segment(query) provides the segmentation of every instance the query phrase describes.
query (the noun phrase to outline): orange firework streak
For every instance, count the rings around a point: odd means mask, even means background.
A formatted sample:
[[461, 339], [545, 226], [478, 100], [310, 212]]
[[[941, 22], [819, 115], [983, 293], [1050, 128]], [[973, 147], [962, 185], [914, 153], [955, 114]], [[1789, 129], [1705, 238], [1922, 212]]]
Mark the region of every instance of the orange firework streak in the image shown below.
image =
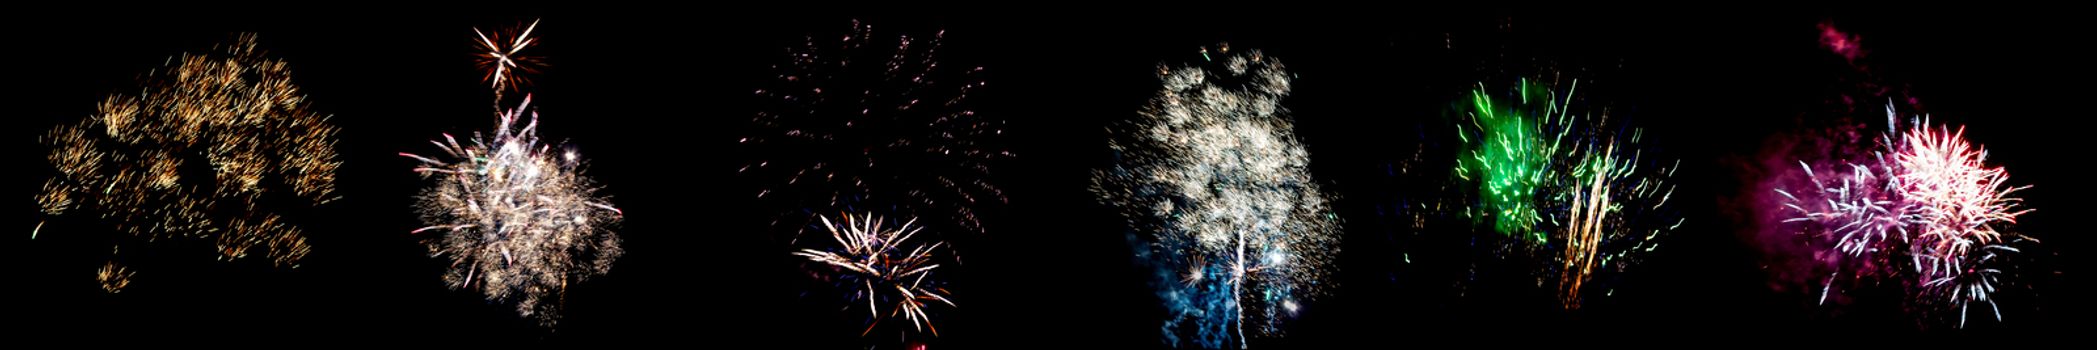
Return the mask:
[[1615, 163], [1609, 160], [1615, 155], [1613, 142], [1599, 158], [1600, 163], [1596, 163], [1585, 190], [1574, 192], [1573, 208], [1571, 212], [1571, 224], [1567, 231], [1565, 261], [1561, 279], [1561, 298], [1566, 309], [1578, 309], [1580, 301], [1580, 293], [1583, 283], [1590, 277], [1603, 233], [1602, 226], [1609, 202], [1610, 190], [1606, 184]]

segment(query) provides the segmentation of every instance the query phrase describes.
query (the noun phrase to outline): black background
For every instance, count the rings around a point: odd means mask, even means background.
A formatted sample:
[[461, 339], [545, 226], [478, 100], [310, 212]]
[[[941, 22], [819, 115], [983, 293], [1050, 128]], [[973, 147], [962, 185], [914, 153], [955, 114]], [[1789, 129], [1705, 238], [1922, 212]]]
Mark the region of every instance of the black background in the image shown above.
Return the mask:
[[[1254, 7], [1210, 14], [1127, 10], [1031, 9], [815, 13], [687, 8], [437, 10], [241, 9], [237, 11], [23, 11], [8, 15], [5, 136], [13, 179], [0, 189], [10, 214], [1, 229], [35, 227], [34, 193], [48, 170], [37, 137], [53, 126], [88, 116], [104, 94], [134, 89], [136, 76], [181, 52], [206, 50], [235, 32], [259, 32], [264, 49], [289, 62], [312, 107], [340, 125], [341, 199], [307, 225], [314, 251], [296, 270], [274, 271], [252, 262], [214, 263], [208, 250], [164, 250], [166, 264], [141, 266], [130, 290], [102, 295], [92, 277], [107, 252], [90, 227], [49, 227], [36, 239], [7, 239], [8, 327], [32, 340], [322, 345], [406, 340], [483, 345], [514, 343], [635, 343], [707, 347], [736, 344], [828, 348], [856, 346], [858, 328], [835, 315], [834, 300], [803, 298], [788, 248], [766, 238], [735, 173], [734, 132], [754, 114], [755, 90], [803, 35], [841, 33], [855, 17], [890, 33], [947, 30], [944, 63], [988, 68], [990, 87], [976, 100], [978, 112], [1008, 117], [1016, 159], [998, 171], [1012, 201], [972, 252], [955, 292], [961, 308], [941, 315], [937, 347], [996, 348], [1038, 345], [1124, 347], [1156, 345], [1155, 304], [1113, 215], [1085, 192], [1090, 170], [1105, 165], [1105, 122], [1128, 117], [1155, 92], [1157, 63], [1199, 60], [1198, 47], [1224, 41], [1280, 57], [1298, 77], [1290, 104], [1317, 177], [1336, 195], [1346, 237], [1335, 294], [1313, 305], [1276, 345], [1373, 347], [1424, 340], [1636, 342], [1690, 336], [1800, 342], [1827, 337], [1869, 338], [1913, 331], [1898, 315], [1864, 312], [1827, 318], [1799, 295], [1769, 292], [1746, 230], [1737, 229], [1738, 166], [1772, 136], [1813, 117], [1850, 67], [1819, 46], [1816, 24], [1827, 20], [1860, 37], [1881, 78], [1910, 86], [1936, 120], [1959, 124], [2022, 184], [2034, 184], [2020, 229], [2045, 239], [2039, 299], [2010, 309], [2007, 323], [1947, 335], [2045, 337], [2067, 330], [2087, 307], [2080, 282], [2084, 197], [2087, 64], [2084, 30], [2057, 10], [1885, 12], [1869, 9], [1716, 9], [1646, 14], [1596, 10], [1489, 12], [1419, 9], [1272, 10]], [[1402, 227], [1378, 213], [1397, 198], [1388, 166], [1412, 154], [1418, 129], [1485, 75], [1536, 67], [1566, 70], [1649, 133], [1646, 142], [1684, 160], [1677, 202], [1690, 223], [1612, 297], [1573, 314], [1540, 307], [1549, 303], [1454, 297], [1397, 258]], [[471, 27], [505, 27], [541, 17], [539, 53], [552, 62], [531, 88], [546, 138], [567, 140], [592, 161], [589, 171], [628, 215], [619, 230], [628, 252], [609, 275], [572, 288], [563, 325], [549, 333], [472, 293], [446, 289], [439, 277], [444, 267], [406, 233], [419, 226], [409, 203], [422, 183], [397, 151], [430, 152], [430, 138], [487, 129], [492, 115], [479, 70], [472, 65]]]

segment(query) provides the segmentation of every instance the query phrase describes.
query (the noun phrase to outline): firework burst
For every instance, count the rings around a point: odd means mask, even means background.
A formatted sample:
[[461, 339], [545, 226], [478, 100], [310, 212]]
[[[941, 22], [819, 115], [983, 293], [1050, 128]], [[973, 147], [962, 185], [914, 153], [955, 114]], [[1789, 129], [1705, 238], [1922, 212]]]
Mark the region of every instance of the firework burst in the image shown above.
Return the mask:
[[[2015, 209], [2021, 200], [2011, 196], [2016, 192], [2030, 187], [2007, 187], [2007, 172], [2002, 168], [1985, 166], [1986, 151], [1973, 146], [1963, 138], [1964, 128], [1954, 132], [1947, 129], [1932, 130], [1919, 125], [1906, 133], [1903, 138], [1908, 141], [1903, 152], [1897, 154], [1895, 163], [1904, 171], [1900, 176], [1903, 193], [1914, 202], [1921, 224], [1918, 236], [1931, 243], [1927, 250], [1939, 261], [1949, 261], [1949, 257], [1968, 255], [1973, 248], [2001, 242], [2003, 234], [1996, 226], [2015, 223], [2016, 217], [2030, 211]], [[1957, 270], [1956, 263], [1949, 266], [1933, 266], [1932, 271]]]
[[938, 279], [932, 277], [933, 272], [942, 265], [935, 262], [933, 253], [944, 243], [925, 244], [909, 242], [923, 227], [913, 227], [914, 219], [893, 228], [885, 228], [881, 218], [870, 215], [841, 215], [842, 221], [833, 223], [828, 217], [818, 216], [821, 222], [831, 235], [837, 246], [827, 249], [803, 249], [792, 254], [828, 267], [830, 279], [842, 288], [853, 302], [865, 301], [867, 309], [867, 328], [862, 334], [870, 333], [883, 319], [893, 319], [909, 323], [911, 331], [937, 333], [926, 307], [941, 304], [951, 307], [956, 306]]
[[1003, 148], [1004, 120], [981, 115], [971, 107], [971, 97], [985, 86], [982, 67], [954, 68], [936, 60], [944, 32], [928, 36], [883, 36], [855, 20], [849, 32], [841, 36], [809, 37], [803, 46], [787, 49], [789, 61], [773, 66], [777, 80], [755, 93], [766, 103], [739, 142], [748, 160], [737, 172], [756, 183], [754, 196], [775, 206], [774, 226], [795, 231], [794, 237], [810, 226], [811, 208], [887, 208], [921, 219], [939, 233], [985, 233], [983, 212], [1007, 201], [1002, 189], [992, 180], [994, 164], [1013, 156]]
[[1555, 179], [1554, 165], [1570, 129], [1563, 127], [1563, 107], [1549, 89], [1529, 89], [1531, 85], [1524, 81], [1515, 101], [1503, 101], [1496, 103], [1482, 85], [1470, 95], [1470, 122], [1459, 126], [1459, 136], [1469, 146], [1456, 171], [1457, 178], [1478, 182], [1482, 207], [1474, 216], [1491, 222], [1498, 232], [1540, 242], [1546, 239], [1542, 231], [1534, 228], [1544, 220], [1537, 203], [1538, 192]]
[[[425, 237], [432, 256], [451, 259], [451, 267], [443, 279], [454, 289], [476, 288], [490, 302], [514, 303], [520, 316], [535, 317], [542, 326], [551, 327], [558, 321], [568, 284], [608, 273], [614, 261], [623, 254], [619, 236], [610, 229], [624, 214], [596, 192], [600, 188], [582, 173], [583, 161], [577, 152], [541, 142], [538, 136], [538, 114], [530, 111], [531, 97], [528, 93], [516, 107], [497, 113], [496, 131], [484, 139], [478, 132], [465, 145], [449, 134], [431, 143], [446, 152], [442, 158], [400, 153], [421, 163], [413, 170], [437, 181], [418, 196], [417, 209], [426, 226], [411, 232]], [[495, 104], [502, 105], [504, 89], [519, 90], [539, 59], [519, 54], [537, 42], [531, 35], [539, 22], [535, 20], [523, 29], [491, 38], [476, 28], [475, 32], [484, 51], [479, 56], [495, 94]]]
[[432, 256], [449, 258], [453, 263], [445, 279], [452, 288], [476, 288], [490, 301], [515, 302], [520, 315], [535, 316], [548, 327], [558, 320], [560, 303], [544, 299], [564, 296], [568, 284], [606, 273], [622, 252], [619, 237], [609, 229], [623, 214], [596, 193], [597, 187], [581, 173], [581, 159], [573, 152], [555, 152], [556, 147], [539, 143], [536, 112], [524, 118], [531, 99], [527, 94], [522, 105], [499, 115], [494, 134], [485, 139], [477, 135], [464, 145], [450, 135], [431, 143], [444, 150], [448, 160], [401, 153], [422, 163], [413, 170], [437, 180], [418, 197], [418, 210], [427, 225], [413, 233], [436, 235], [427, 239]]
[[[1910, 297], [1908, 304], [1922, 314], [1957, 312], [1959, 327], [1964, 327], [1976, 302], [1987, 307], [1994, 319], [2001, 321], [2000, 309], [1993, 299], [2008, 271], [2007, 255], [2021, 252], [2012, 243], [2037, 241], [2001, 231], [2030, 209], [2019, 209], [2021, 201], [2013, 194], [2029, 187], [2010, 187], [2006, 170], [1985, 165], [1987, 152], [1963, 139], [1963, 129], [1931, 128], [1923, 120], [1903, 132], [1888, 131], [1879, 139], [1876, 155], [1863, 161], [1837, 159], [1823, 162], [1844, 162], [1838, 166], [1823, 166], [1847, 170], [1838, 181], [1824, 180], [1811, 162], [1799, 161], [1803, 175], [1809, 180], [1805, 191], [1776, 188], [1784, 218], [1781, 226], [1795, 231], [1825, 264], [1826, 282], [1820, 286], [1819, 304], [1830, 305], [1830, 296], [1845, 290], [1885, 284], [1895, 286]], [[1898, 129], [1895, 110], [1890, 104], [1886, 109], [1889, 127]]]
[[1546, 279], [1556, 278], [1562, 305], [1568, 309], [1578, 308], [1588, 286], [1600, 274], [1622, 272], [1658, 246], [1659, 239], [1684, 223], [1667, 205], [1675, 188], [1669, 181], [1680, 162], [1654, 162], [1645, 158], [1639, 144], [1642, 132], [1610, 126], [1607, 116], [1573, 112], [1570, 107], [1578, 81], [1562, 93], [1548, 85], [1525, 79], [1516, 88], [1499, 95], [1481, 84], [1460, 106], [1465, 118], [1457, 124], [1458, 138], [1464, 145], [1454, 173], [1459, 182], [1476, 184], [1476, 191], [1466, 215], [1490, 230], [1515, 239], [1514, 246], [1555, 264], [1540, 267]]
[[[334, 200], [334, 173], [340, 164], [333, 149], [336, 129], [321, 115], [309, 111], [299, 88], [291, 83], [288, 63], [266, 57], [252, 34], [244, 34], [213, 52], [181, 55], [145, 76], [137, 95], [111, 95], [101, 102], [95, 116], [50, 131], [42, 141], [51, 147], [47, 159], [56, 171], [37, 198], [41, 213], [49, 217], [89, 214], [135, 240], [116, 240], [144, 244], [167, 238], [213, 240], [222, 259], [241, 259], [259, 251], [278, 267], [294, 267], [310, 250], [301, 227], [295, 225], [295, 214]], [[126, 285], [133, 271], [110, 264], [99, 273], [106, 289], [114, 293]], [[48, 228], [40, 223], [33, 237]]]
[[1279, 60], [1256, 51], [1235, 53], [1224, 47], [1217, 49], [1219, 67], [1159, 67], [1163, 88], [1136, 119], [1110, 128], [1117, 137], [1109, 146], [1121, 157], [1117, 165], [1096, 172], [1094, 191], [1104, 203], [1119, 209], [1132, 227], [1139, 257], [1158, 270], [1153, 284], [1170, 313], [1160, 331], [1168, 344], [1176, 346], [1221, 347], [1246, 344], [1247, 331], [1263, 336], [1280, 336], [1282, 321], [1294, 316], [1303, 301], [1322, 294], [1341, 235], [1327, 198], [1307, 172], [1308, 153], [1294, 136], [1292, 122], [1279, 102], [1290, 93], [1290, 77]]

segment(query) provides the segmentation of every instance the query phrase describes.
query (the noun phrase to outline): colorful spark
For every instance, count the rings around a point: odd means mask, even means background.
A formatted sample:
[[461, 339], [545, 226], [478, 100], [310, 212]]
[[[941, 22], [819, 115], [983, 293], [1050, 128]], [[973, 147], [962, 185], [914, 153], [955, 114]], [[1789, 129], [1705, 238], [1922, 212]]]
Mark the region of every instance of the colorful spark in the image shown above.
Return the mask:
[[850, 32], [840, 36], [809, 36], [804, 45], [786, 50], [789, 61], [772, 66], [777, 76], [769, 86], [755, 91], [766, 103], [737, 142], [747, 160], [737, 173], [755, 183], [753, 194], [766, 203], [773, 216], [772, 226], [798, 237], [811, 226], [812, 208], [887, 208], [920, 219], [950, 240], [957, 233], [987, 234], [986, 215], [1008, 201], [994, 177], [994, 167], [1014, 155], [1004, 147], [1005, 120], [975, 111], [970, 100], [986, 85], [983, 68], [946, 66], [937, 60], [944, 32], [925, 37], [909, 35], [877, 36], [872, 26], [853, 21]]
[[558, 147], [541, 144], [537, 135], [538, 115], [531, 112], [528, 123], [518, 126], [532, 100], [528, 94], [520, 106], [500, 114], [495, 133], [484, 140], [478, 134], [464, 145], [450, 135], [432, 143], [445, 151], [450, 160], [400, 153], [421, 163], [413, 170], [437, 181], [419, 195], [417, 208], [426, 227], [415, 230], [415, 234], [434, 234], [427, 241], [432, 257], [447, 257], [453, 262], [444, 280], [454, 289], [476, 287], [491, 302], [514, 302], [521, 316], [536, 316], [543, 325], [552, 326], [559, 318], [560, 302], [569, 284], [609, 272], [613, 262], [622, 254], [619, 236], [609, 229], [624, 214], [596, 193], [598, 187], [582, 174], [582, 160], [554, 150]]
[[113, 261], [110, 261], [97, 271], [97, 279], [103, 289], [106, 293], [115, 294], [120, 292], [125, 288], [129, 286], [131, 277], [135, 273]]
[[1638, 145], [1642, 134], [1637, 128], [1622, 132], [1610, 126], [1606, 116], [1572, 112], [1577, 80], [1563, 94], [1549, 85], [1526, 79], [1500, 99], [1482, 84], [1457, 108], [1464, 111], [1457, 135], [1464, 145], [1454, 173], [1458, 181], [1477, 184], [1469, 215], [1480, 225], [1517, 240], [1514, 245], [1556, 265], [1540, 267], [1548, 275], [1555, 275], [1561, 304], [1568, 309], [1577, 309], [1598, 273], [1621, 273], [1658, 245], [1661, 238], [1684, 223], [1667, 205], [1675, 188], [1669, 181], [1680, 162], [1649, 162]]
[[908, 323], [912, 332], [929, 332], [934, 336], [938, 335], [926, 307], [938, 304], [956, 307], [939, 280], [930, 276], [942, 265], [935, 262], [934, 253], [943, 243], [923, 244], [909, 242], [923, 227], [913, 227], [915, 218], [893, 228], [884, 228], [884, 222], [878, 215], [841, 215], [842, 221], [833, 223], [828, 217], [817, 216], [838, 246], [828, 249], [802, 249], [792, 254], [829, 267], [829, 277], [851, 298], [853, 306], [864, 300], [867, 307], [867, 327], [862, 335], [872, 332], [882, 319], [894, 319]]
[[1247, 329], [1257, 336], [1281, 336], [1283, 320], [1293, 317], [1311, 299], [1323, 294], [1339, 247], [1340, 232], [1326, 196], [1308, 173], [1308, 153], [1293, 135], [1293, 122], [1279, 102], [1291, 92], [1291, 77], [1279, 60], [1256, 51], [1233, 53], [1226, 48], [1208, 52], [1220, 66], [1159, 67], [1163, 88], [1135, 119], [1109, 129], [1117, 136], [1110, 145], [1121, 160], [1115, 166], [1095, 172], [1094, 193], [1128, 219], [1139, 258], [1157, 270], [1152, 285], [1170, 312], [1159, 331], [1168, 345], [1213, 348], [1247, 344]]
[[[40, 212], [50, 218], [86, 213], [133, 239], [118, 239], [119, 244], [148, 244], [166, 238], [212, 240], [222, 260], [242, 259], [257, 250], [277, 267], [295, 267], [310, 250], [302, 228], [294, 224], [298, 214], [336, 199], [334, 174], [340, 165], [334, 147], [336, 131], [326, 116], [308, 111], [305, 97], [291, 80], [288, 63], [266, 57], [253, 34], [243, 34], [212, 52], [186, 54], [169, 59], [163, 68], [144, 75], [138, 95], [112, 95], [100, 102], [95, 116], [51, 130], [41, 141], [51, 147], [47, 159], [56, 170], [37, 196]], [[101, 277], [107, 290], [114, 292], [129, 282], [111, 284], [111, 275], [127, 282], [133, 270], [107, 267]], [[32, 237], [47, 228], [65, 227], [49, 220], [39, 224]]]

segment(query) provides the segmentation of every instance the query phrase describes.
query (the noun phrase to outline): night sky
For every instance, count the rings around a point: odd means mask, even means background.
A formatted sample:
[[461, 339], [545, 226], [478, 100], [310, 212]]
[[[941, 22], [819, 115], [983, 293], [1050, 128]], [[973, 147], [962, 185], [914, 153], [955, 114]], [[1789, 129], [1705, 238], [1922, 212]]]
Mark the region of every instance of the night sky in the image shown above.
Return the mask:
[[[1668, 15], [1591, 11], [1470, 12], [1428, 9], [1239, 10], [1215, 13], [1023, 8], [910, 12], [725, 11], [705, 8], [502, 9], [497, 11], [329, 9], [232, 14], [183, 11], [13, 13], [8, 21], [5, 144], [14, 175], [0, 189], [9, 212], [0, 228], [23, 231], [7, 241], [10, 332], [34, 343], [154, 342], [310, 346], [359, 343], [498, 345], [520, 343], [846, 348], [860, 346], [858, 319], [840, 315], [841, 301], [810, 295], [791, 248], [765, 236], [767, 222], [736, 175], [735, 133], [756, 113], [758, 89], [805, 35], [842, 33], [854, 18], [891, 33], [946, 31], [942, 64], [985, 67], [989, 86], [975, 100], [977, 112], [1005, 117], [1015, 158], [996, 170], [1011, 202], [986, 219], [990, 234], [969, 247], [952, 283], [958, 308], [933, 315], [941, 331], [933, 348], [1156, 347], [1158, 307], [1128, 245], [1121, 219], [1086, 191], [1092, 170], [1108, 165], [1106, 122], [1130, 117], [1157, 91], [1157, 65], [1200, 60], [1199, 47], [1223, 42], [1277, 56], [1298, 76], [1288, 105], [1316, 176], [1336, 198], [1345, 238], [1332, 295], [1308, 306], [1283, 339], [1256, 339], [1252, 345], [1394, 347], [1418, 341], [1500, 344], [1587, 338], [1600, 343], [1636, 343], [1649, 336], [1778, 341], [1911, 334], [1914, 322], [1883, 309], [1829, 316], [1803, 296], [1770, 291], [1736, 201], [1746, 190], [1738, 173], [1769, 137], [1811, 123], [1850, 68], [1819, 45], [1817, 23], [1828, 21], [1863, 38], [1879, 79], [1906, 85], [1936, 121], [1965, 125], [1967, 138], [1988, 148], [1991, 163], [2007, 167], [2031, 209], [2016, 227], [2045, 241], [2030, 269], [2039, 294], [2006, 306], [2005, 321], [1945, 335], [1985, 337], [2061, 337], [2088, 308], [2082, 272], [2089, 241], [2073, 221], [2089, 208], [2079, 130], [2087, 127], [2085, 29], [2056, 10], [1942, 11], [1911, 13], [1821, 9], [1701, 10]], [[105, 295], [92, 278], [108, 251], [94, 227], [47, 228], [34, 240], [23, 239], [39, 220], [33, 198], [48, 169], [38, 137], [54, 126], [88, 116], [106, 93], [136, 89], [135, 78], [181, 52], [207, 50], [238, 32], [259, 32], [262, 49], [292, 65], [293, 78], [315, 110], [339, 125], [339, 201], [321, 207], [305, 226], [314, 251], [295, 269], [270, 269], [264, 261], [214, 262], [207, 243], [146, 252], [132, 288]], [[1388, 210], [1411, 184], [1389, 174], [1430, 133], [1444, 133], [1438, 117], [1478, 81], [1544, 69], [1581, 77], [1583, 93], [1648, 131], [1643, 144], [1682, 160], [1676, 204], [1689, 223], [1607, 297], [1571, 313], [1533, 291], [1501, 288], [1458, 296], [1436, 270], [1467, 253], [1424, 250]], [[541, 18], [538, 53], [550, 62], [530, 87], [545, 139], [566, 141], [591, 160], [588, 172], [626, 215], [617, 229], [627, 251], [608, 274], [570, 288], [560, 326], [550, 332], [475, 293], [448, 289], [440, 277], [447, 266], [408, 234], [418, 223], [412, 198], [425, 183], [398, 152], [436, 152], [426, 140], [488, 129], [492, 114], [481, 71], [473, 65], [472, 29], [505, 27]]]

